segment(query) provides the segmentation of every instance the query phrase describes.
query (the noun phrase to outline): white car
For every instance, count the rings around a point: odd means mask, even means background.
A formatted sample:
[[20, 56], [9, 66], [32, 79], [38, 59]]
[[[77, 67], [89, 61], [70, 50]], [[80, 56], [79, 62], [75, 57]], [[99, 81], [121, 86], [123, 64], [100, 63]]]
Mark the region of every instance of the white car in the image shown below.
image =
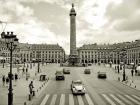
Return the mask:
[[73, 94], [78, 95], [76, 94], [80, 94], [84, 95], [85, 93], [85, 88], [81, 80], [75, 80], [77, 81], [72, 81], [71, 88]]
[[137, 73], [137, 75], [140, 76], [140, 66], [138, 66], [136, 67]]

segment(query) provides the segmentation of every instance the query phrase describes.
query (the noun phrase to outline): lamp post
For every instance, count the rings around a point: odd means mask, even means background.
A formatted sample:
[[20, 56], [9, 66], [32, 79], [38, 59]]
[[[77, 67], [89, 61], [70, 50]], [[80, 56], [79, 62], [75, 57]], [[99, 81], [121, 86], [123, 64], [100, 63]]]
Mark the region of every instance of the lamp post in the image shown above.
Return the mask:
[[39, 57], [39, 51], [37, 51], [37, 55], [38, 61], [38, 73], [41, 71], [39, 70], [40, 68]]
[[12, 85], [12, 62], [13, 52], [15, 49], [18, 43], [18, 39], [17, 39], [16, 35], [13, 34], [13, 32], [9, 33], [8, 31], [7, 34], [4, 32], [2, 32], [1, 35], [5, 37], [2, 38], [4, 38], [8, 49], [10, 52], [10, 71], [9, 75], [8, 75], [10, 80], [9, 84], [9, 88], [8, 91], [9, 89], [8, 98], [8, 105], [13, 105], [13, 95], [12, 90], [13, 92]]
[[117, 54], [118, 58], [117, 62], [118, 66], [117, 65], [118, 73], [119, 75], [119, 60], [120, 56], [119, 58], [120, 52], [118, 50]]
[[126, 50], [124, 49], [122, 49], [123, 53], [122, 51], [123, 63], [123, 67], [124, 65], [123, 70], [123, 81], [127, 80], [126, 79], [125, 68], [125, 64], [126, 54]]
[[3, 69], [4, 67], [5, 60], [4, 59], [5, 53], [2, 53], [3, 59], [2, 61], [3, 65]]

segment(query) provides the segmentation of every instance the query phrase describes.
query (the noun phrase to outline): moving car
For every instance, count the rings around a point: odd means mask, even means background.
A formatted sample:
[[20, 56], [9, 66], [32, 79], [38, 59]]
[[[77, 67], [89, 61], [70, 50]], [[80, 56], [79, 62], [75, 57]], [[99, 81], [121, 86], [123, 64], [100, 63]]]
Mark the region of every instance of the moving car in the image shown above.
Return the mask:
[[75, 80], [77, 81], [72, 81], [71, 88], [73, 94], [76, 95], [80, 94], [83, 95], [85, 94], [85, 88], [81, 80]]
[[137, 73], [136, 75], [140, 76], [140, 66], [138, 66], [136, 67]]
[[65, 80], [65, 78], [63, 72], [64, 71], [56, 71], [55, 76], [56, 74], [56, 80]]
[[64, 67], [63, 72], [65, 74], [70, 74], [70, 70], [69, 69], [65, 69]]
[[91, 73], [90, 69], [85, 69], [84, 72], [86, 74], [90, 74]]
[[106, 72], [100, 72], [99, 70], [98, 74], [98, 78], [105, 78], [106, 80], [107, 77]]

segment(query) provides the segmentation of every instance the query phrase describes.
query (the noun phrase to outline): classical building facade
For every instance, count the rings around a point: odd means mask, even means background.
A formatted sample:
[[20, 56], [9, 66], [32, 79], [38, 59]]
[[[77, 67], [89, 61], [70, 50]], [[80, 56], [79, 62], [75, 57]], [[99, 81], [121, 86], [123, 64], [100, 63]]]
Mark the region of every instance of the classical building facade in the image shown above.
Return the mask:
[[[65, 58], [65, 52], [63, 48], [57, 44], [33, 44], [23, 43], [19, 43], [18, 46], [13, 52], [13, 63], [18, 63], [31, 62], [40, 60], [38, 61], [43, 62], [57, 63], [64, 62]], [[10, 51], [7, 49], [5, 41], [2, 39], [0, 39], [0, 63], [9, 63], [10, 61]]]
[[[10, 62], [10, 52], [7, 47], [5, 41], [5, 40], [0, 38], [0, 63], [3, 63]], [[15, 63], [19, 61], [19, 57], [20, 49], [18, 46], [13, 52], [13, 63]]]
[[44, 62], [57, 63], [64, 62], [65, 58], [65, 52], [63, 48], [57, 44], [33, 44], [32, 43], [31, 48], [30, 60], [39, 61], [37, 60]]
[[[117, 64], [123, 62], [125, 58], [125, 63], [128, 64], [133, 63], [137, 64], [140, 63], [140, 40], [136, 40], [131, 42], [126, 42], [114, 44], [109, 44], [99, 45], [95, 43], [96, 44], [91, 44], [83, 45], [82, 47], [78, 48], [78, 54], [80, 58], [80, 62], [83, 63], [98, 63], [96, 62], [106, 63], [113, 62], [111, 63]], [[125, 55], [121, 55], [123, 54], [125, 53]]]

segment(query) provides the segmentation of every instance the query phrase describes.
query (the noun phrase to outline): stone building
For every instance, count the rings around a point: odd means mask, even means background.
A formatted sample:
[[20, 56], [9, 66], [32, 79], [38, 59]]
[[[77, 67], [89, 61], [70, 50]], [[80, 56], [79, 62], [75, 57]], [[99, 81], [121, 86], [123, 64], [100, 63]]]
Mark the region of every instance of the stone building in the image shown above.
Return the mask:
[[[40, 60], [38, 61], [43, 62], [57, 63], [64, 62], [65, 58], [65, 52], [63, 48], [57, 44], [33, 44], [23, 43], [19, 43], [15, 50], [13, 52], [13, 63], [18, 63], [31, 62]], [[2, 39], [0, 39], [0, 63], [10, 63], [10, 52], [6, 46], [6, 44], [4, 40]]]
[[[0, 37], [0, 63], [9, 63], [10, 61], [10, 52], [7, 47], [5, 42], [3, 38], [2, 40]], [[13, 52], [13, 63], [15, 63], [19, 61], [19, 52], [20, 50], [18, 46]]]
[[38, 60], [42, 62], [57, 63], [64, 62], [65, 58], [65, 52], [63, 48], [57, 44], [32, 44], [31, 47], [31, 55], [33, 56], [30, 56], [30, 59], [35, 61], [39, 61]]
[[[95, 43], [96, 44], [91, 44], [83, 45], [82, 47], [78, 48], [78, 53], [80, 60], [81, 63], [98, 63], [96, 62], [106, 63], [113, 62], [111, 63], [117, 64], [124, 61], [125, 59], [125, 63], [128, 64], [133, 63], [138, 64], [140, 61], [140, 40], [136, 40], [133, 42], [134, 41], [130, 42], [126, 42], [120, 43], [99, 45]], [[125, 55], [126, 56], [122, 55], [124, 52], [125, 50]]]

